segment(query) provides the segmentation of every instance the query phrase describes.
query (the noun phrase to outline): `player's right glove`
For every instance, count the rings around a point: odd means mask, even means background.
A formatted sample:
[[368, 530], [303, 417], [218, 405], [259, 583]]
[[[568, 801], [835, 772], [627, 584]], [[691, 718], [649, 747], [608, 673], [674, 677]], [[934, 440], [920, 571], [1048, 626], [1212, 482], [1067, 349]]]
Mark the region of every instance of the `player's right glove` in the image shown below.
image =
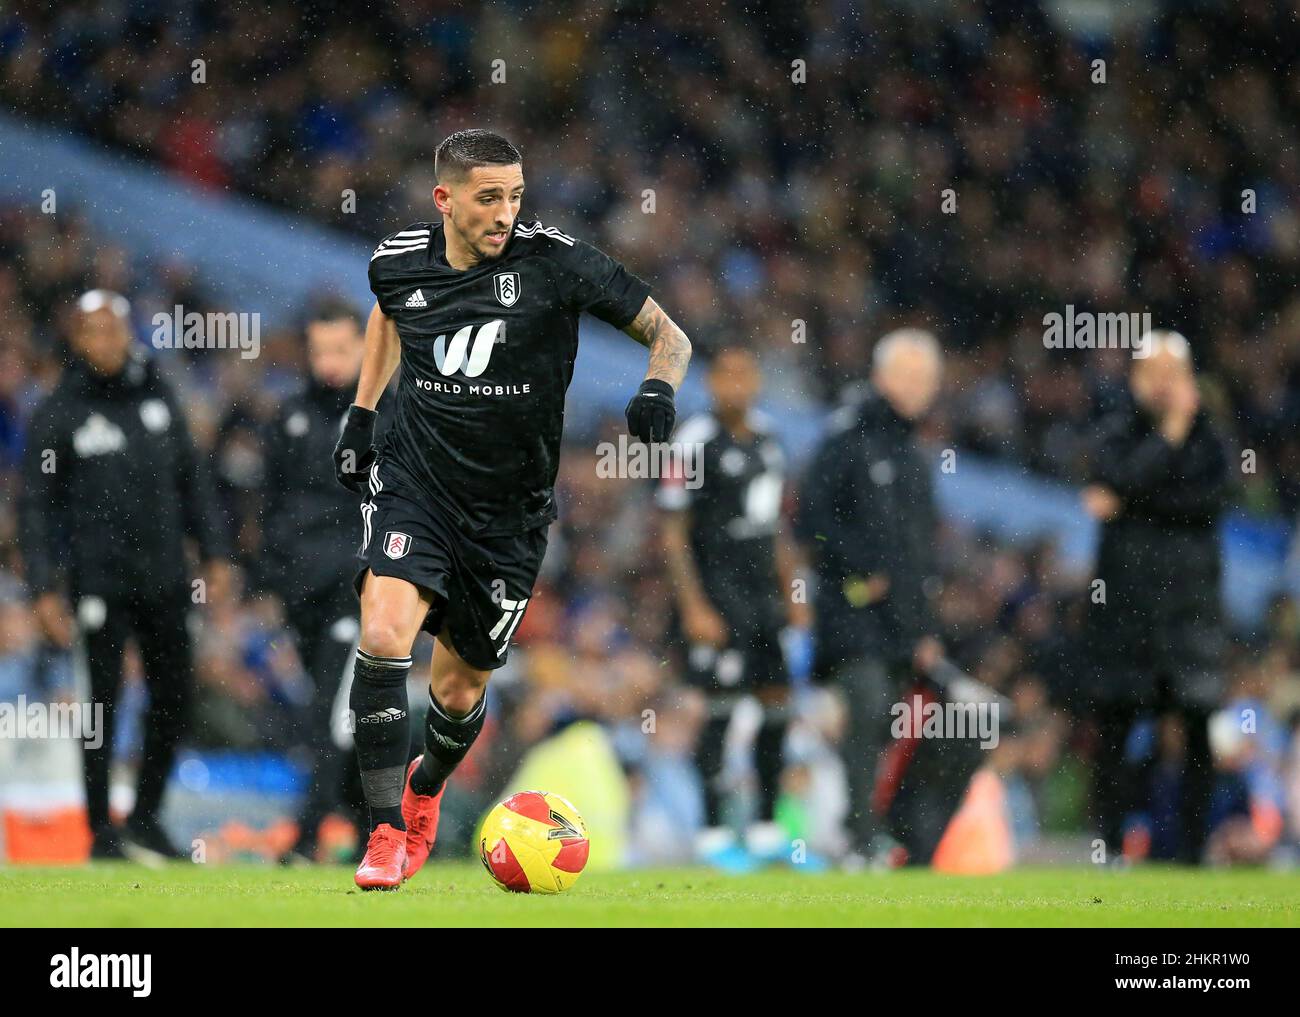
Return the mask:
[[377, 412], [352, 404], [347, 414], [340, 437], [333, 454], [336, 476], [340, 484], [355, 493], [365, 494], [369, 488], [367, 476], [376, 456], [376, 450], [373, 443]]
[[637, 393], [628, 404], [625, 411], [629, 433], [644, 443], [669, 441], [675, 421], [674, 390], [670, 384], [659, 379], [647, 379], [642, 384]]

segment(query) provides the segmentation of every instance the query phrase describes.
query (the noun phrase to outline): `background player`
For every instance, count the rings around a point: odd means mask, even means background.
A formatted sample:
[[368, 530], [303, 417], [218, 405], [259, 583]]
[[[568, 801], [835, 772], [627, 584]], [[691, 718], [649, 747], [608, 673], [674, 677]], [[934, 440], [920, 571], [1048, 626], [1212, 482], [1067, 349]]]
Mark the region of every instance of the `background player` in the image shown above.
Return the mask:
[[[580, 313], [586, 310], [636, 339], [651, 350], [647, 376], [627, 408], [628, 430], [642, 441], [665, 441], [674, 425], [674, 395], [686, 372], [691, 343], [649, 296], [649, 286], [597, 249], [540, 222], [519, 223], [524, 182], [520, 152], [492, 131], [472, 130], [453, 134], [437, 148], [433, 197], [443, 222], [415, 224], [385, 238], [371, 258], [369, 276], [375, 297], [357, 395], [334, 456], [340, 482], [371, 495], [364, 505], [359, 591], [363, 626], [350, 699], [362, 782], [371, 813], [371, 834], [355, 881], [365, 889], [394, 888], [423, 865], [434, 842], [442, 786], [482, 730], [488, 673], [505, 663], [509, 642], [524, 613], [546, 547], [547, 526], [555, 517], [554, 492], [566, 390], [572, 376]], [[414, 639], [422, 627], [436, 635], [423, 754], [408, 766], [407, 681]], [[374, 406], [400, 361], [402, 367], [395, 419], [380, 449], [373, 447]]]
[[707, 373], [712, 409], [683, 423], [674, 439], [683, 466], [661, 484], [658, 494], [665, 556], [673, 580], [689, 679], [710, 694], [709, 717], [697, 745], [696, 760], [704, 786], [708, 826], [721, 827], [733, 755], [752, 756], [757, 776], [757, 819], [771, 821], [779, 788], [789, 683], [778, 634], [786, 625], [807, 628], [809, 608], [792, 597], [793, 555], [779, 533], [786, 461], [767, 420], [752, 407], [761, 387], [761, 372], [752, 351], [731, 345], [717, 352]]
[[[351, 555], [355, 547], [356, 496], [339, 489], [328, 463], [359, 376], [364, 349], [363, 318], [352, 305], [332, 298], [315, 307], [305, 327], [309, 371], [304, 387], [283, 402], [264, 433], [263, 518], [264, 532], [259, 560], [262, 586], [279, 596], [303, 666], [315, 685], [304, 743], [311, 752], [311, 781], [298, 816], [298, 838], [287, 860], [315, 859], [319, 823], [340, 804], [348, 757], [334, 743], [331, 733], [331, 711], [360, 631]], [[391, 414], [392, 399], [386, 394], [378, 404], [384, 423]]]

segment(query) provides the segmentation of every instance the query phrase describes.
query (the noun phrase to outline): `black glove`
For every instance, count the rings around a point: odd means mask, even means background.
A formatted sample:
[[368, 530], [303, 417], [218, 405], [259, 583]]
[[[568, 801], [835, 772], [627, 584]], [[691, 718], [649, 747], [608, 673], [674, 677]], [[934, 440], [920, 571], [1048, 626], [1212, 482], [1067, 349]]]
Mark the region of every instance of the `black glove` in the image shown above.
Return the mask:
[[368, 492], [368, 473], [375, 460], [374, 434], [377, 412], [353, 404], [349, 409], [340, 437], [333, 454], [336, 476], [340, 484], [355, 493], [364, 494]]
[[668, 441], [675, 423], [674, 389], [667, 382], [657, 379], [647, 379], [642, 384], [637, 393], [628, 404], [625, 411], [630, 434], [645, 443]]

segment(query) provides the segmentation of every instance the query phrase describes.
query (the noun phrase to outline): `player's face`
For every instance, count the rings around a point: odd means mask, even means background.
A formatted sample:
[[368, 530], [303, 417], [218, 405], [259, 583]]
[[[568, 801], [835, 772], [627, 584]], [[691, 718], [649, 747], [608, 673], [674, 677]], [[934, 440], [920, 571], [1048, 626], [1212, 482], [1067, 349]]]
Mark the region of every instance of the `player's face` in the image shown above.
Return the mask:
[[348, 318], [337, 321], [318, 321], [310, 323], [307, 328], [308, 352], [309, 367], [313, 377], [323, 385], [333, 388], [342, 388], [355, 383], [359, 375], [364, 351], [364, 337], [357, 325]]
[[519, 213], [524, 189], [522, 166], [516, 164], [508, 166], [485, 166], [472, 168], [464, 180], [451, 181], [448, 186], [439, 185], [435, 190], [434, 196], [448, 229], [456, 233], [460, 245], [474, 262], [495, 258], [502, 253]]
[[761, 376], [754, 356], [746, 350], [724, 350], [714, 359], [708, 378], [715, 409], [724, 416], [743, 413], [754, 403], [761, 386]]
[[72, 334], [72, 344], [77, 353], [98, 373], [112, 375], [121, 370], [127, 359], [131, 338], [126, 319], [120, 318], [106, 307], [89, 313], [80, 313]]

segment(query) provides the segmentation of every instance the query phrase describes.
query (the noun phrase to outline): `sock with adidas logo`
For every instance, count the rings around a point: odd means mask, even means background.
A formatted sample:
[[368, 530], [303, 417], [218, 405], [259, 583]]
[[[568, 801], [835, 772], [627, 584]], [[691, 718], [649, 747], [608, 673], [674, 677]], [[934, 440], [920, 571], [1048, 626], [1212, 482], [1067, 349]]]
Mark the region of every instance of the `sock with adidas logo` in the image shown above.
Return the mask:
[[370, 812], [370, 832], [385, 822], [400, 830], [405, 829], [400, 806], [406, 768], [410, 751], [410, 731], [406, 682], [412, 663], [412, 657], [380, 657], [358, 649], [349, 704], [354, 720], [354, 740], [358, 757], [362, 787]]
[[446, 779], [463, 759], [483, 728], [486, 712], [486, 692], [482, 695], [473, 708], [465, 716], [458, 717], [451, 715], [430, 692], [430, 704], [425, 723], [425, 750], [420, 766], [412, 773], [411, 788], [418, 795], [433, 795], [439, 793]]

